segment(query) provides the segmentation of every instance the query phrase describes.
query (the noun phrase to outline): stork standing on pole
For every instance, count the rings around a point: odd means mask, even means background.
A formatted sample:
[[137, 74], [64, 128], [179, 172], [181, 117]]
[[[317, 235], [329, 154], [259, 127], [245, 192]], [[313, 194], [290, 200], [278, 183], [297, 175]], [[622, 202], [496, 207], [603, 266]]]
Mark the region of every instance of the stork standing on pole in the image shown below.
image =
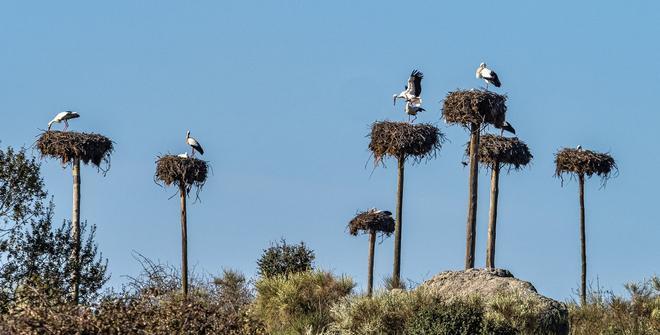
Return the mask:
[[190, 132], [188, 129], [186, 137], [186, 143], [192, 148], [191, 151], [191, 157], [194, 157], [194, 152], [196, 151], [200, 153], [202, 155], [204, 154], [204, 150], [200, 144], [197, 140], [190, 136]]
[[488, 69], [486, 64], [482, 62], [476, 71], [476, 78], [479, 79], [483, 79], [486, 83], [486, 90], [488, 90], [488, 85], [491, 84], [495, 86], [496, 87], [500, 87], [501, 83], [496, 73], [490, 69]]
[[80, 117], [78, 113], [70, 111], [64, 111], [66, 112], [61, 112], [56, 115], [48, 124], [48, 130], [49, 132], [51, 128], [54, 123], [59, 123], [64, 122], [65, 126], [63, 130], [64, 131], [66, 131], [68, 127], [68, 120]]

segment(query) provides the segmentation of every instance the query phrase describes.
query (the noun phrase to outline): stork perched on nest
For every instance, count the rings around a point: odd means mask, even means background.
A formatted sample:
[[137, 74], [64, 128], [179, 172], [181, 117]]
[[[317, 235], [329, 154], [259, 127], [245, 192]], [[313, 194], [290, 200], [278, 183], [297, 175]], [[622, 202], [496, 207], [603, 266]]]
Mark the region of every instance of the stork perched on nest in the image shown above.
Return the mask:
[[576, 150], [578, 151], [582, 151], [582, 146], [581, 145], [577, 145]]
[[509, 122], [505, 121], [503, 123], [499, 124], [495, 124], [494, 127], [501, 130], [501, 134], [500, 135], [502, 136], [504, 131], [507, 131], [515, 135], [515, 130], [511, 124]]
[[56, 115], [48, 124], [48, 130], [49, 132], [51, 128], [54, 123], [59, 123], [64, 122], [65, 126], [63, 130], [64, 131], [66, 131], [68, 127], [68, 120], [80, 117], [78, 113], [70, 111], [64, 111], [66, 112], [61, 112]]
[[[420, 104], [414, 104], [410, 101], [407, 101], [405, 107], [405, 111], [407, 115], [408, 113], [409, 118], [409, 122], [411, 122], [411, 123], [415, 121], [417, 117], [416, 116], [418, 112], [425, 111], [425, 109], [421, 107], [420, 108]], [[411, 120], [410, 121], [410, 116], [411, 116], [415, 117]]]
[[385, 211], [375, 208], [371, 208], [369, 211], [372, 213], [376, 214], [380, 214], [381, 213], [386, 215], [387, 216], [391, 216], [392, 214], [392, 212], [385, 210]]
[[419, 106], [422, 102], [420, 96], [422, 89], [421, 85], [421, 81], [423, 78], [423, 73], [417, 70], [413, 70], [404, 89], [401, 93], [393, 95], [393, 101], [395, 106], [396, 102], [396, 99], [403, 99]]
[[192, 148], [191, 153], [191, 157], [194, 157], [194, 152], [196, 151], [200, 153], [202, 156], [204, 153], [204, 151], [202, 147], [198, 141], [190, 136], [190, 132], [188, 129], [186, 137], [186, 143]]
[[486, 83], [486, 91], [488, 88], [488, 84], [492, 84], [497, 87], [501, 87], [501, 83], [496, 73], [490, 69], [488, 69], [486, 64], [482, 62], [476, 71], [476, 78], [479, 79], [483, 79]]

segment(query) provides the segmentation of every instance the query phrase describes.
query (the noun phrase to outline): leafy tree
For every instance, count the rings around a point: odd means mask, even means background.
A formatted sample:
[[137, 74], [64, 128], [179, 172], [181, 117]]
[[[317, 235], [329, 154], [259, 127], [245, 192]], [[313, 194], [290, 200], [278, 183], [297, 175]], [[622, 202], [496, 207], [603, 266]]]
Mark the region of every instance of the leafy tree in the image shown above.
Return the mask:
[[[31, 221], [29, 226], [15, 230], [10, 234], [3, 252], [4, 261], [0, 269], [0, 286], [6, 298], [10, 301], [14, 301], [20, 297], [20, 293], [27, 287], [34, 289], [47, 289], [49, 297], [53, 302], [65, 302], [67, 293], [71, 291], [69, 279], [76, 266], [70, 256], [74, 244], [71, 238], [71, 221], [65, 220], [60, 227], [53, 227], [53, 206], [51, 202], [42, 216]], [[81, 248], [80, 276], [80, 303], [90, 303], [95, 299], [100, 289], [108, 281], [107, 270], [107, 259], [103, 259], [94, 241], [96, 227], [83, 222], [81, 226], [81, 234], [84, 238]]]
[[270, 277], [278, 275], [285, 275], [312, 270], [313, 262], [315, 258], [314, 252], [310, 249], [302, 242], [296, 245], [287, 244], [284, 238], [270, 247], [265, 249], [261, 257], [257, 262], [259, 270], [259, 275], [263, 277]]
[[5, 151], [0, 149], [0, 221], [3, 225], [3, 235], [0, 241], [0, 308], [5, 309], [12, 304], [37, 302], [29, 298], [35, 294], [46, 296], [49, 304], [57, 304], [67, 301], [66, 293], [70, 291], [69, 279], [77, 267], [81, 274], [81, 301], [85, 303], [91, 302], [108, 279], [107, 273], [107, 261], [102, 258], [94, 241], [96, 227], [83, 222], [81, 233], [84, 237], [80, 253], [80, 263], [76, 265], [70, 257], [74, 246], [71, 236], [71, 221], [64, 221], [60, 227], [53, 227], [54, 206], [52, 200], [47, 205], [43, 204], [48, 195], [40, 174], [40, 166], [34, 158], [27, 158], [24, 148], [17, 152], [8, 147]]
[[1, 228], [5, 233], [14, 227], [23, 223], [27, 220], [42, 213], [43, 209], [42, 204], [47, 194], [44, 188], [42, 179], [40, 175], [40, 164], [33, 158], [27, 157], [24, 148], [17, 151], [9, 147], [5, 150], [0, 149], [0, 218]]

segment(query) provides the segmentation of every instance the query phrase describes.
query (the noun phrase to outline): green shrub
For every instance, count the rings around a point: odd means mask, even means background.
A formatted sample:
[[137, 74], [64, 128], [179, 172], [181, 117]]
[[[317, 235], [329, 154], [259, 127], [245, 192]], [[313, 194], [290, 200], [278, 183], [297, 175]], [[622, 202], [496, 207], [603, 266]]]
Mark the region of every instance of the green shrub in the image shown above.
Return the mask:
[[654, 277], [642, 283], [630, 283], [625, 285], [629, 297], [622, 297], [599, 288], [588, 291], [587, 304], [582, 306], [573, 301], [569, 303], [569, 317], [571, 328], [571, 334], [579, 335], [596, 334], [632, 334], [637, 335], [660, 334], [660, 278]]
[[350, 278], [342, 277], [338, 278], [327, 272], [319, 271], [294, 273], [286, 277], [282, 275], [278, 276], [262, 278], [256, 282], [257, 297], [254, 306], [254, 314], [264, 322], [268, 331], [274, 334], [298, 334], [308, 332], [317, 333], [322, 332], [331, 321], [330, 307], [343, 297], [351, 293], [354, 284]]
[[315, 258], [314, 252], [310, 249], [302, 242], [297, 245], [293, 245], [287, 244], [283, 238], [281, 241], [264, 250], [262, 255], [257, 262], [259, 275], [263, 277], [270, 277], [280, 275], [287, 275], [292, 273], [308, 271], [312, 270], [313, 262]]
[[370, 298], [366, 296], [351, 296], [343, 299], [331, 309], [332, 316], [334, 320], [330, 328], [334, 331], [341, 334], [400, 334], [404, 331], [406, 322], [423, 306], [430, 303], [432, 297], [420, 290], [409, 292], [394, 290], [379, 293]]

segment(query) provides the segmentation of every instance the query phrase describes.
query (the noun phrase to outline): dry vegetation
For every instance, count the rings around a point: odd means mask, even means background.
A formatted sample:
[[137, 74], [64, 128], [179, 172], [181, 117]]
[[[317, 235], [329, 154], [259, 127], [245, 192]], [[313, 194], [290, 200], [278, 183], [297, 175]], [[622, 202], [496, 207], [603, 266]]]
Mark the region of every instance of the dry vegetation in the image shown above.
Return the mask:
[[472, 124], [480, 124], [484, 123], [495, 124], [502, 124], [505, 119], [507, 109], [506, 104], [507, 97], [490, 91], [470, 89], [472, 90], [458, 90], [453, 92], [449, 92], [443, 102], [442, 115], [446, 122], [450, 124], [459, 124], [467, 127]]
[[405, 160], [409, 157], [413, 157], [416, 161], [420, 161], [425, 158], [433, 157], [440, 148], [445, 138], [438, 128], [430, 124], [412, 124], [404, 122], [381, 121], [373, 123], [370, 138], [369, 148], [372, 152], [378, 164], [381, 160], [386, 155]]
[[113, 143], [108, 137], [93, 133], [86, 133], [55, 131], [45, 131], [39, 137], [36, 143], [36, 146], [43, 156], [48, 156], [58, 159], [64, 164], [70, 163], [77, 159], [86, 164], [90, 163], [100, 168], [102, 163], [106, 163], [106, 171], [110, 161], [110, 156], [113, 150]]
[[[479, 162], [489, 167], [493, 167], [496, 163], [506, 168], [520, 169], [530, 163], [533, 157], [527, 145], [516, 137], [512, 138], [489, 134], [480, 136], [479, 157]], [[465, 155], [469, 156], [469, 144], [468, 142]]]
[[562, 178], [565, 173], [573, 173], [579, 175], [585, 175], [589, 177], [595, 174], [605, 181], [610, 178], [611, 175], [617, 171], [617, 166], [615, 161], [612, 156], [603, 153], [599, 153], [589, 150], [581, 150], [569, 148], [565, 148], [557, 152], [555, 156], [556, 169], [555, 176]]
[[190, 157], [186, 158], [173, 155], [166, 155], [157, 158], [155, 179], [162, 182], [167, 186], [173, 185], [180, 186], [184, 186], [188, 193], [192, 187], [201, 189], [206, 181], [208, 172], [208, 166], [206, 162], [202, 160]]
[[356, 236], [361, 232], [366, 233], [373, 231], [380, 232], [388, 236], [394, 232], [395, 222], [391, 215], [388, 215], [383, 212], [375, 212], [370, 210], [358, 213], [348, 224], [348, 228], [351, 235]]

